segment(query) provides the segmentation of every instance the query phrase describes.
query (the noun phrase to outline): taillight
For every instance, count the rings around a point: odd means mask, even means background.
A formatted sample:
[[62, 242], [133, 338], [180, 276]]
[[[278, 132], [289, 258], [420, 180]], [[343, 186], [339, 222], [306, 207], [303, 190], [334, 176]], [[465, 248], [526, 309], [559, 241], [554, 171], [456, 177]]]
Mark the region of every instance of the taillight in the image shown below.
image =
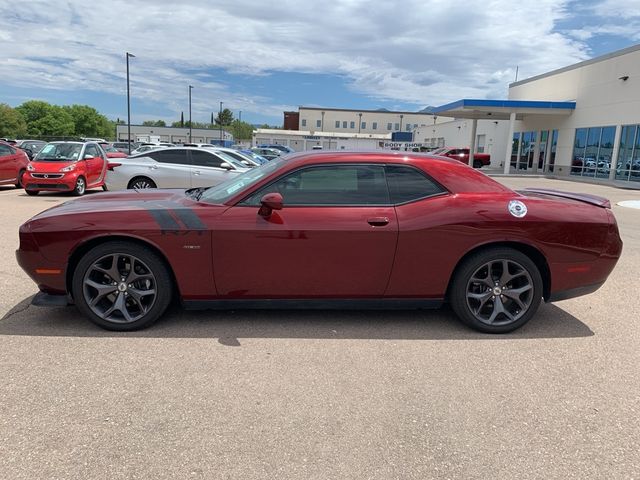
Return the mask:
[[114, 171], [114, 168], [122, 165], [121, 163], [111, 162], [109, 162], [107, 166], [107, 169], [110, 171]]

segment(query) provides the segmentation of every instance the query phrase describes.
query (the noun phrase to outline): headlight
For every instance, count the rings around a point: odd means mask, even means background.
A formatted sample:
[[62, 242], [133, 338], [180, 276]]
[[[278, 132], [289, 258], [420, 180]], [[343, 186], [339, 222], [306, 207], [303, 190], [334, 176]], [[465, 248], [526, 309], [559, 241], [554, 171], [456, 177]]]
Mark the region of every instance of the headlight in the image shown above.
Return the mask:
[[35, 171], [35, 167], [31, 164], [28, 164], [27, 166], [27, 170], [30, 171]]
[[66, 167], [60, 169], [60, 172], [68, 172], [73, 171], [76, 167], [75, 163]]

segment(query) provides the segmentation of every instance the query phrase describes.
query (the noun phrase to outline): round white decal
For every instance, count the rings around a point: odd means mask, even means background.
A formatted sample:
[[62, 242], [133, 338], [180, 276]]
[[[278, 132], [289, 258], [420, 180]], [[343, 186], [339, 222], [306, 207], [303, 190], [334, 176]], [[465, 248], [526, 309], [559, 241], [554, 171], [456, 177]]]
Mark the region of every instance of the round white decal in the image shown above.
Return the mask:
[[524, 217], [527, 213], [527, 209], [526, 205], [522, 202], [518, 200], [511, 200], [508, 205], [508, 209], [511, 214], [515, 217], [520, 218]]

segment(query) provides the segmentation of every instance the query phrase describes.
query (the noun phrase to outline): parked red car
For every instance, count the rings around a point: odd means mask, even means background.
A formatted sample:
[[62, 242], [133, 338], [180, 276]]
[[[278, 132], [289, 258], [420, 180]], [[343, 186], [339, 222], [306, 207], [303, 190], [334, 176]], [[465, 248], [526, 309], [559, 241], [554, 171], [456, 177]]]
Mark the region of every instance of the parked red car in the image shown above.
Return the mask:
[[24, 151], [14, 147], [9, 144], [4, 142], [0, 142], [0, 185], [8, 185], [13, 184], [18, 188], [22, 188], [22, 179], [29, 163], [29, 159], [27, 155]]
[[107, 158], [125, 158], [129, 155], [118, 150], [111, 144], [104, 142], [100, 142], [100, 145], [106, 154]]
[[516, 329], [533, 317], [542, 299], [554, 301], [591, 293], [602, 286], [621, 254], [622, 244], [609, 200], [589, 195], [546, 190], [514, 191], [470, 167], [450, 159], [409, 152], [311, 152], [294, 154], [247, 171], [213, 187], [182, 190], [139, 190], [108, 193], [68, 202], [40, 213], [20, 227], [19, 264], [41, 289], [34, 303], [66, 305], [69, 294], [80, 311], [103, 328], [126, 331], [146, 327], [159, 319], [175, 295], [189, 308], [422, 308], [437, 307], [447, 300], [464, 323], [484, 332], [502, 333]]
[[52, 191], [71, 192], [79, 196], [83, 195], [87, 189], [101, 187], [106, 190], [105, 181], [108, 165], [106, 154], [96, 142], [51, 142], [44, 147], [27, 167], [28, 172], [23, 176], [23, 181], [27, 195], [36, 195], [41, 191]]
[[[450, 158], [455, 159], [467, 164], [469, 163], [470, 148], [443, 147], [431, 153], [433, 154]], [[474, 168], [479, 168], [490, 164], [490, 155], [483, 153], [475, 153], [473, 165]]]

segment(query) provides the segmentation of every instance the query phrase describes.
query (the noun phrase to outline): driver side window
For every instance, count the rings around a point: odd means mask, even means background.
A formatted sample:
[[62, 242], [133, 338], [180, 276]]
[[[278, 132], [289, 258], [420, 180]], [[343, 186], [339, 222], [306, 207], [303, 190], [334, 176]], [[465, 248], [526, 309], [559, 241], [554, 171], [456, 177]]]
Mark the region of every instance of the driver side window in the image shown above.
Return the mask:
[[99, 157], [99, 154], [97, 148], [93, 145], [87, 145], [87, 146], [84, 153], [84, 158], [88, 155], [93, 158], [98, 157]]
[[241, 205], [259, 206], [261, 198], [266, 194], [275, 192], [280, 193], [286, 206], [323, 206], [346, 205], [358, 206], [373, 205], [390, 205], [389, 195], [383, 166], [373, 165], [332, 165], [328, 166], [303, 168], [277, 180], [268, 186], [263, 188], [246, 199]]

